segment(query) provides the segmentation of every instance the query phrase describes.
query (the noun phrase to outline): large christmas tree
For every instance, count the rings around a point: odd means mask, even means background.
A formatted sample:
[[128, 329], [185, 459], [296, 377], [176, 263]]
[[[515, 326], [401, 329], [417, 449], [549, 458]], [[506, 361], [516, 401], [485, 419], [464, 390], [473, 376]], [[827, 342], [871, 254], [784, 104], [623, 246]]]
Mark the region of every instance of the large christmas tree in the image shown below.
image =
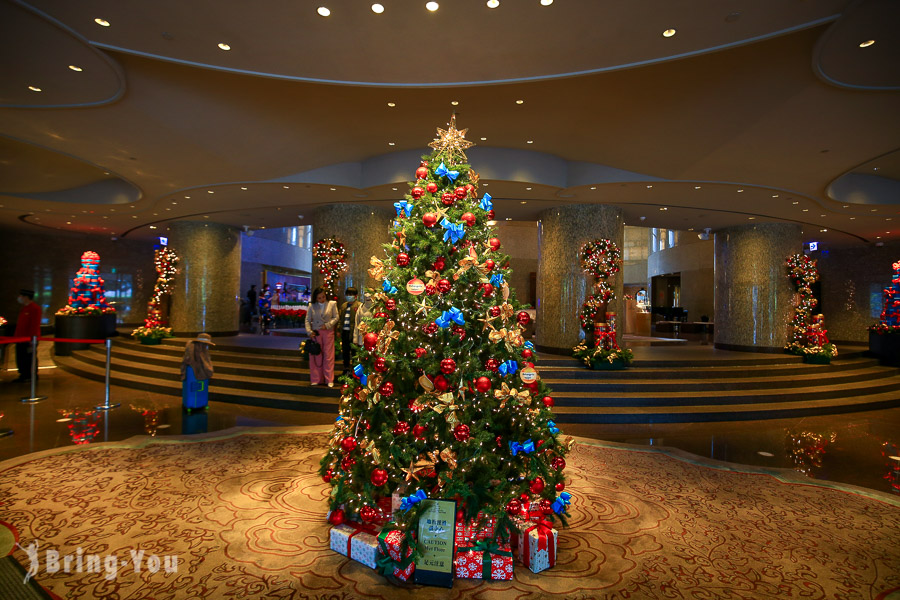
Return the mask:
[[[359, 349], [353, 377], [345, 379], [338, 418], [319, 472], [332, 487], [330, 501], [332, 523], [351, 520], [397, 528], [404, 532], [414, 532], [424, 497], [457, 500], [457, 521], [496, 518], [495, 536], [505, 538], [513, 516], [520, 515], [523, 509], [539, 507], [546, 517], [564, 513], [570, 495], [563, 491], [566, 444], [552, 418], [553, 400], [534, 367], [533, 345], [522, 336], [529, 319], [509, 285], [508, 258], [488, 221], [495, 217], [490, 195], [478, 196], [478, 175], [468, 166], [464, 150], [472, 145], [455, 126], [455, 115], [446, 131], [439, 128], [433, 154], [422, 159], [405, 199], [394, 204], [397, 212], [385, 258], [372, 257], [371, 275], [382, 284], [374, 296], [373, 318], [365, 320], [364, 347]], [[400, 509], [391, 514], [391, 495], [402, 498]]]

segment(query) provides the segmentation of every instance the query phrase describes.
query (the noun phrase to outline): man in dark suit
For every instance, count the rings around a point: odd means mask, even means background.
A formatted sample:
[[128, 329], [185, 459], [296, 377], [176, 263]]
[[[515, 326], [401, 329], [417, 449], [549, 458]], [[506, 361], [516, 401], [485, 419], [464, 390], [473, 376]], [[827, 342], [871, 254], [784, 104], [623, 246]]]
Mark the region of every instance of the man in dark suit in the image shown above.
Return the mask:
[[341, 336], [341, 343], [343, 363], [343, 375], [350, 373], [351, 349], [351, 344], [353, 337], [355, 323], [356, 313], [361, 304], [358, 300], [358, 290], [354, 287], [350, 287], [345, 290], [345, 302], [341, 304], [339, 311], [339, 319], [335, 329], [340, 330]]

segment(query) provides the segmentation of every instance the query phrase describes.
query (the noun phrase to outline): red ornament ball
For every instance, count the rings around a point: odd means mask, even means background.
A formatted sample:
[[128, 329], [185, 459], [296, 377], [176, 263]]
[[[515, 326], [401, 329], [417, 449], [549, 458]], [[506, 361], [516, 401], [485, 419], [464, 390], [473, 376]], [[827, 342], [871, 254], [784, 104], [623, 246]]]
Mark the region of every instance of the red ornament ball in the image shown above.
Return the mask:
[[433, 382], [435, 389], [442, 392], [446, 391], [449, 387], [449, 383], [447, 379], [442, 375], [438, 375], [434, 378]]
[[342, 459], [341, 463], [341, 467], [345, 472], [349, 472], [353, 467], [356, 463], [356, 459], [349, 455], [347, 455]]
[[529, 349], [527, 348], [522, 351], [522, 357], [526, 359], [530, 358], [533, 356], [533, 352]]
[[555, 485], [555, 490], [558, 492], [560, 492], [564, 490], [565, 488], [565, 484], [564, 482], [560, 482]]
[[410, 426], [408, 422], [402, 421], [397, 422], [392, 430], [394, 435], [403, 435], [409, 432]]
[[537, 477], [531, 481], [529, 488], [532, 494], [540, 494], [544, 489], [545, 485], [544, 481], [541, 477]]
[[455, 360], [451, 358], [446, 358], [441, 361], [441, 372], [445, 374], [451, 374], [455, 371], [457, 366]]
[[380, 487], [386, 484], [388, 480], [388, 474], [386, 470], [381, 468], [377, 468], [373, 470], [370, 478], [373, 485]]
[[426, 349], [421, 347], [417, 347], [414, 352], [415, 352], [417, 358], [421, 358], [428, 353]]
[[417, 179], [421, 180], [426, 179], [428, 175], [428, 171], [427, 167], [424, 166], [420, 166], [415, 172]]
[[388, 316], [385, 312], [381, 311], [377, 311], [379, 312], [375, 312], [373, 316], [376, 318], [385, 318]]
[[465, 188], [468, 195], [473, 196], [474, 198], [475, 192], [475, 186], [471, 184], [466, 184]]
[[493, 209], [489, 211], [488, 212], [487, 216], [488, 220], [495, 220], [495, 212]]
[[365, 349], [371, 350], [377, 345], [378, 339], [378, 333], [370, 332], [366, 333], [363, 339]]
[[438, 187], [436, 183], [432, 182], [428, 182], [426, 185], [426, 191], [429, 193], [434, 194], [438, 189]]
[[421, 160], [420, 162], [420, 166], [423, 167], [427, 167], [429, 164], [430, 163], [426, 160]]
[[428, 335], [433, 335], [437, 332], [439, 327], [436, 323], [432, 322], [423, 326], [423, 331]]
[[346, 436], [341, 442], [341, 447], [344, 452], [350, 452], [354, 450], [357, 446], [357, 440], [351, 436]]
[[524, 327], [530, 323], [531, 318], [528, 312], [524, 311], [520, 311], [516, 317], [518, 323]]
[[550, 396], [543, 396], [542, 401], [545, 406], [545, 407], [550, 408], [554, 406], [554, 401], [552, 397]]
[[442, 271], [446, 266], [445, 260], [443, 257], [439, 257], [434, 261], [433, 266], [433, 268], [437, 271]]
[[383, 357], [378, 357], [375, 361], [374, 366], [375, 370], [379, 372], [385, 372], [387, 369], [387, 360]]
[[378, 514], [377, 510], [371, 506], [365, 504], [360, 510], [359, 514], [361, 519], [364, 523], [368, 523], [373, 521], [377, 518]]
[[453, 433], [454, 437], [460, 442], [464, 442], [468, 440], [470, 436], [470, 429], [468, 425], [464, 424], [459, 424], [454, 428]]
[[476, 216], [470, 212], [466, 212], [461, 216], [461, 220], [467, 225], [465, 226], [471, 227], [475, 225], [476, 221]]
[[350, 386], [346, 383], [341, 386], [341, 395], [343, 396], [347, 394], [350, 388]]
[[425, 213], [422, 218], [423, 224], [427, 227], [432, 228], [437, 222], [437, 214], [433, 213]]
[[507, 512], [510, 516], [515, 516], [519, 514], [522, 510], [522, 506], [520, 500], [514, 498], [508, 502], [505, 508]]
[[495, 372], [499, 369], [499, 361], [494, 358], [488, 358], [485, 363], [485, 367], [489, 370]]
[[449, 192], [444, 192], [441, 197], [441, 201], [445, 206], [449, 206], [453, 204], [455, 200], [454, 195]]
[[563, 470], [566, 466], [566, 462], [564, 458], [560, 457], [554, 457], [551, 462], [551, 466], [555, 469], [559, 471]]
[[491, 317], [496, 317], [500, 316], [501, 312], [501, 308], [498, 306], [493, 306], [489, 308], [489, 313]]
[[333, 477], [335, 475], [334, 474], [333, 470], [329, 468], [323, 476], [323, 480], [325, 483], [329, 483]]
[[553, 514], [552, 502], [548, 499], [540, 499], [539, 506], [540, 510], [546, 515]]
[[412, 430], [413, 434], [416, 439], [423, 439], [426, 431], [427, 427], [421, 424], [416, 424]]
[[396, 301], [393, 299], [387, 299], [385, 302], [385, 308], [388, 310], [394, 310], [396, 307]]
[[425, 291], [426, 295], [431, 296], [437, 293], [437, 289], [434, 285], [430, 284], [426, 284]]
[[467, 194], [467, 190], [464, 186], [460, 186], [455, 189], [455, 197], [458, 199], [463, 199], [465, 198]]
[[490, 283], [484, 283], [482, 287], [483, 289], [483, 296], [485, 297], [489, 297], [492, 295], [494, 290], [494, 286]]
[[437, 289], [442, 293], [447, 293], [451, 290], [452, 284], [448, 279], [442, 279], [437, 282]]
[[335, 526], [343, 524], [345, 521], [345, 512], [341, 509], [338, 509], [331, 511], [328, 521]]
[[493, 251], [497, 251], [501, 247], [501, 243], [499, 239], [497, 238], [491, 238], [487, 241]]
[[465, 515], [464, 511], [460, 509], [461, 510], [457, 510], [456, 515], [456, 522], [458, 523], [462, 523], [465, 517]]
[[410, 194], [412, 198], [417, 200], [421, 198], [425, 193], [425, 191], [422, 187], [416, 186], [411, 189]]
[[392, 382], [388, 381], [382, 383], [378, 390], [381, 395], [387, 397], [391, 396], [394, 392], [394, 386]]
[[490, 271], [494, 268], [495, 264], [495, 262], [491, 259], [487, 259], [484, 263], [484, 267], [489, 271]]
[[409, 255], [401, 252], [396, 257], [396, 261], [397, 265], [403, 267], [408, 265], [410, 261]]
[[488, 392], [491, 388], [491, 381], [488, 377], [482, 376], [477, 378], [475, 382], [475, 386], [476, 390], [480, 393], [484, 393]]

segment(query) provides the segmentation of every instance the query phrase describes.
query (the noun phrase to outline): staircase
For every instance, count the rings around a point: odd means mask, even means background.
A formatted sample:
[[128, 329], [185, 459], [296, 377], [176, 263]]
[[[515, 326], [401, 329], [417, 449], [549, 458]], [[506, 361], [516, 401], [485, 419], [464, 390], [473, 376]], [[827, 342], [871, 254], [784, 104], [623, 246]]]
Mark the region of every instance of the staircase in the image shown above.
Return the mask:
[[[617, 371], [590, 371], [569, 357], [545, 355], [536, 363], [555, 400], [554, 412], [558, 423], [598, 423], [609, 424], [726, 421], [784, 418], [861, 411], [900, 406], [900, 369], [880, 366], [876, 360], [863, 356], [863, 348], [847, 349], [831, 365], [807, 365], [796, 356], [731, 353], [724, 359], [709, 348], [669, 349], [662, 360], [644, 348], [635, 348], [637, 358], [629, 369]], [[211, 351], [215, 372], [210, 389], [210, 400], [256, 406], [337, 414], [339, 387], [309, 386], [309, 370], [296, 349], [238, 347], [219, 340]], [[180, 362], [186, 340], [166, 340], [159, 346], [146, 346], [118, 337], [113, 344], [111, 382], [116, 385], [181, 396]], [[66, 357], [55, 357], [59, 367], [77, 375], [103, 382], [105, 370], [105, 350], [98, 345]]]

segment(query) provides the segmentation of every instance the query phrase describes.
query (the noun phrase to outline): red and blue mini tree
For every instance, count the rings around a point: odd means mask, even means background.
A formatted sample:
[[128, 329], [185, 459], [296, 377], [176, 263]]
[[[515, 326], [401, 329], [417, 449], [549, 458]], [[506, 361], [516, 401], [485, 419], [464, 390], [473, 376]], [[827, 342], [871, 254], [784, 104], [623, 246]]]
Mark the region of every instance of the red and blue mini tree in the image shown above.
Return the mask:
[[57, 312], [57, 315], [75, 314], [80, 315], [115, 313], [115, 309], [109, 305], [105, 295], [104, 282], [99, 273], [100, 256], [95, 252], [87, 251], [81, 257], [81, 267], [77, 272], [71, 288], [67, 306]]
[[880, 318], [880, 322], [875, 328], [888, 332], [900, 332], [900, 261], [893, 263], [894, 273], [892, 279], [891, 285], [883, 289], [883, 309]]

